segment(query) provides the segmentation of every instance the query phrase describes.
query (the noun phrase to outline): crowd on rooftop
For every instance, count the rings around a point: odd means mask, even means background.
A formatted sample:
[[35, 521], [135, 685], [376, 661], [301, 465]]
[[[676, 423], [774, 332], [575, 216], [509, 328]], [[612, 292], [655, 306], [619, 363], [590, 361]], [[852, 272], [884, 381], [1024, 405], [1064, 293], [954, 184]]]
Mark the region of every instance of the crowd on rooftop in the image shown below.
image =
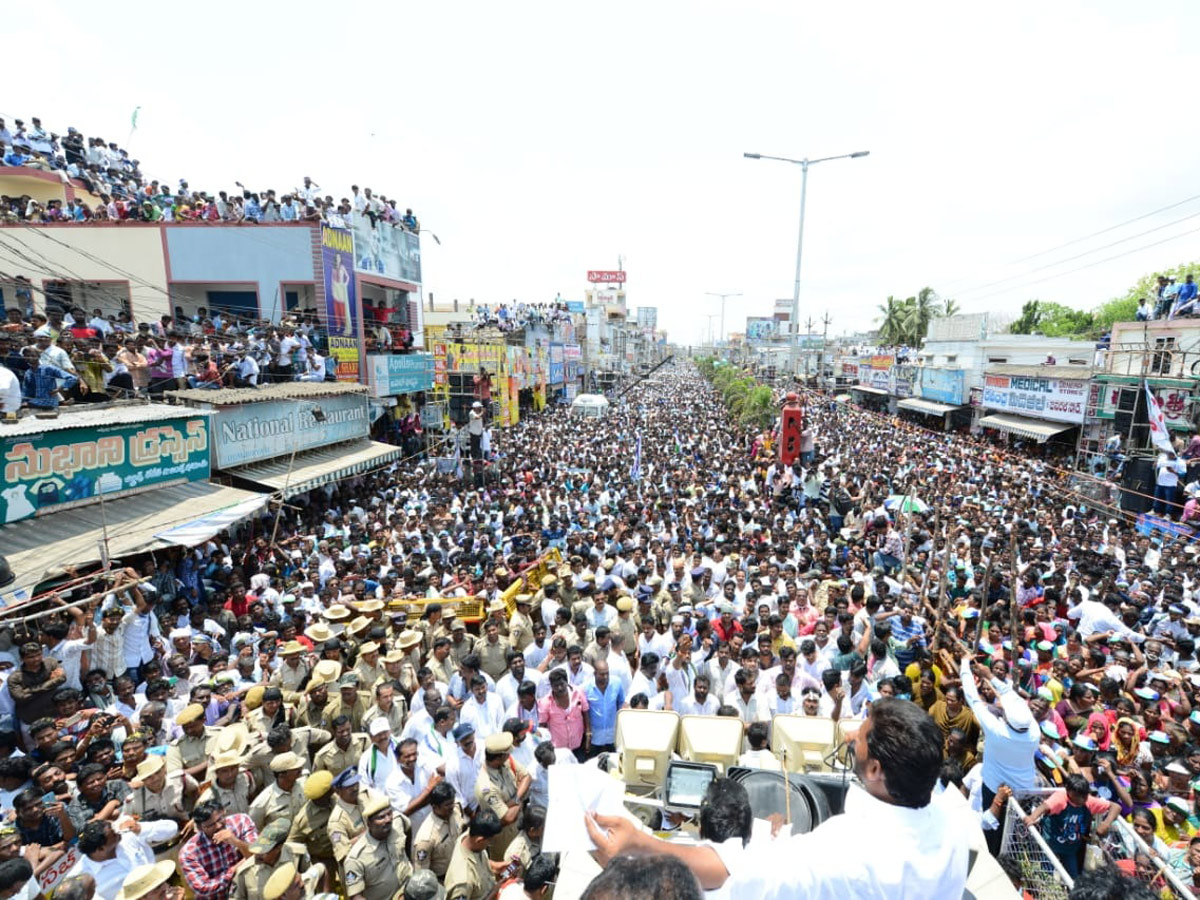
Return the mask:
[[354, 184], [350, 195], [336, 199], [306, 175], [299, 186], [278, 190], [271, 188], [252, 190], [235, 181], [236, 189], [209, 191], [192, 188], [187, 180], [153, 179], [143, 174], [141, 162], [115, 143], [100, 136], [85, 137], [72, 126], [62, 136], [43, 127], [39, 118], [33, 116], [28, 125], [21, 119], [14, 120], [11, 127], [0, 117], [0, 172], [5, 167], [25, 167], [58, 174], [64, 181], [78, 182], [92, 196], [44, 203], [27, 195], [0, 197], [0, 223], [18, 223], [110, 221], [267, 223], [297, 221], [326, 221], [345, 228], [356, 214], [368, 218], [373, 228], [388, 225], [419, 233], [420, 224], [410, 208], [399, 208], [398, 201]]
[[476, 328], [493, 327], [505, 332], [515, 331], [530, 325], [545, 324], [557, 322], [570, 322], [572, 316], [565, 301], [557, 299], [553, 302], [543, 303], [530, 303], [513, 299], [510, 303], [488, 304], [475, 304], [473, 300], [468, 310], [470, 317]]
[[61, 404], [85, 404], [140, 397], [161, 398], [164, 392], [189, 388], [254, 387], [273, 382], [334, 380], [334, 370], [324, 349], [315, 314], [288, 316], [278, 325], [200, 309], [196, 315], [162, 316], [156, 323], [135, 322], [125, 313], [107, 317], [98, 308], [90, 315], [83, 309], [52, 306], [47, 313], [23, 314], [19, 308], [9, 307], [0, 329], [0, 414], [9, 415], [24, 409], [42, 412], [58, 409]]

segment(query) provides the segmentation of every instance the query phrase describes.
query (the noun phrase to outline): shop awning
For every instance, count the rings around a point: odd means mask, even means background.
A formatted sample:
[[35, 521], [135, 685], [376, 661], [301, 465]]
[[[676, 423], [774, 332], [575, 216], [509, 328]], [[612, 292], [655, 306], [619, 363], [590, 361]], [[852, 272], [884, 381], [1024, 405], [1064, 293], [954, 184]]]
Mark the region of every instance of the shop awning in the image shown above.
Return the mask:
[[866, 393], [884, 396], [888, 396], [888, 391], [881, 389], [863, 385], [851, 385], [850, 390], [858, 391]]
[[194, 482], [152, 490], [148, 492], [23, 520], [0, 527], [0, 546], [17, 577], [15, 582], [2, 590], [5, 597], [22, 590], [31, 591], [38, 583], [62, 574], [65, 566], [85, 566], [100, 561], [102, 540], [107, 530], [107, 552], [111, 559], [175, 545], [192, 545], [207, 539], [263, 507], [269, 496], [203, 482]]
[[961, 407], [917, 398], [909, 398], [901, 401], [897, 404], [898, 408], [909, 410], [932, 416], [942, 416]]
[[289, 455], [268, 461], [230, 469], [228, 474], [262, 485], [274, 491], [282, 491], [285, 497], [297, 495], [337, 480], [366, 472], [403, 456], [403, 448], [367, 439], [329, 446], [296, 454], [294, 462]]
[[979, 421], [980, 427], [991, 428], [1035, 440], [1040, 443], [1054, 436], [1077, 426], [1071, 423], [1054, 422], [1007, 414], [993, 414], [982, 417]]

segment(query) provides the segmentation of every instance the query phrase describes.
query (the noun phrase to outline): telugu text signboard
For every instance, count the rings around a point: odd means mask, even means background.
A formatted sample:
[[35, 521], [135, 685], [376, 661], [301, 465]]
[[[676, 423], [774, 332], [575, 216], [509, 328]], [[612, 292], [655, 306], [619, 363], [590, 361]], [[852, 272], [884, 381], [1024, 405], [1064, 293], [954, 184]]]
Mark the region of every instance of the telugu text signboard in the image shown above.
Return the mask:
[[4, 475], [0, 496], [0, 524], [70, 508], [111, 499], [177, 483], [206, 480], [210, 473], [209, 420], [195, 414], [162, 422], [64, 429], [37, 434], [0, 438]]
[[1079, 423], [1083, 421], [1088, 389], [1087, 381], [1026, 376], [985, 374], [982, 403], [984, 407], [1060, 422]]
[[891, 372], [895, 357], [884, 355], [877, 355], [869, 357], [859, 357], [858, 380], [860, 384], [884, 391], [890, 391]]
[[909, 365], [898, 365], [893, 368], [894, 395], [898, 398], [905, 399], [915, 396], [919, 373], [916, 366]]
[[921, 371], [920, 384], [920, 395], [924, 399], [956, 406], [963, 404], [964, 372], [960, 369], [952, 369], [928, 367], [923, 367]]
[[322, 262], [324, 276], [326, 325], [328, 337], [328, 351], [336, 366], [337, 381], [358, 382], [360, 375], [360, 344], [358, 328], [358, 310], [354, 273], [354, 245], [350, 231], [323, 224], [321, 228]]
[[587, 280], [591, 283], [611, 283], [622, 284], [626, 282], [626, 273], [622, 270], [589, 270], [587, 274]]
[[405, 354], [371, 354], [367, 356], [367, 368], [369, 383], [373, 395], [377, 397], [385, 397], [431, 390], [434, 382], [434, 358], [430, 353], [416, 352]]
[[[366, 437], [369, 429], [366, 394], [344, 394], [320, 397], [316, 402], [288, 400], [258, 402], [219, 408], [212, 423], [217, 468], [223, 469], [286, 456], [295, 452]], [[325, 421], [317, 421], [314, 411], [319, 406]]]

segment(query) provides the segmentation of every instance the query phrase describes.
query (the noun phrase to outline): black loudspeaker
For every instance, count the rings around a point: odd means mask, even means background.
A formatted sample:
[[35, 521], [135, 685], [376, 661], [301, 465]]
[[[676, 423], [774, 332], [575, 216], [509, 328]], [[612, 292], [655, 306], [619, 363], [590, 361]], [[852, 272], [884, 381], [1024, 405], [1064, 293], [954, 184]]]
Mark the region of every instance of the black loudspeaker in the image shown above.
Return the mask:
[[1152, 508], [1155, 483], [1155, 459], [1150, 457], [1137, 457], [1126, 461], [1120, 496], [1120, 506], [1123, 511], [1136, 514], [1147, 512]]
[[448, 411], [451, 421], [457, 426], [461, 426], [466, 424], [468, 420], [471, 407], [473, 401], [470, 396], [458, 395], [451, 395], [449, 399], [449, 407]]
[[1148, 414], [1144, 390], [1140, 387], [1130, 388], [1119, 389], [1117, 409], [1114, 414], [1114, 431], [1124, 438], [1128, 436], [1133, 439], [1123, 444], [1129, 450], [1145, 448], [1149, 442]]

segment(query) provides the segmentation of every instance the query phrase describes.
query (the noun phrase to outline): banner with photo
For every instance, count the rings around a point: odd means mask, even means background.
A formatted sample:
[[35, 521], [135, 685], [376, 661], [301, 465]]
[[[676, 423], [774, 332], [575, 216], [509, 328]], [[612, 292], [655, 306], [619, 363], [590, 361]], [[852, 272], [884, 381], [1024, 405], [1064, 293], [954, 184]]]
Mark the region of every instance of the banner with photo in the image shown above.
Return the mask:
[[358, 302], [354, 272], [354, 244], [350, 231], [321, 224], [322, 263], [325, 294], [325, 324], [328, 336], [328, 351], [336, 366], [336, 377], [338, 381], [356, 382], [360, 381], [360, 341], [358, 325]]
[[356, 213], [352, 217], [355, 268], [362, 274], [379, 276], [416, 285], [421, 285], [420, 236], [399, 226], [378, 220], [373, 224], [370, 217]]

